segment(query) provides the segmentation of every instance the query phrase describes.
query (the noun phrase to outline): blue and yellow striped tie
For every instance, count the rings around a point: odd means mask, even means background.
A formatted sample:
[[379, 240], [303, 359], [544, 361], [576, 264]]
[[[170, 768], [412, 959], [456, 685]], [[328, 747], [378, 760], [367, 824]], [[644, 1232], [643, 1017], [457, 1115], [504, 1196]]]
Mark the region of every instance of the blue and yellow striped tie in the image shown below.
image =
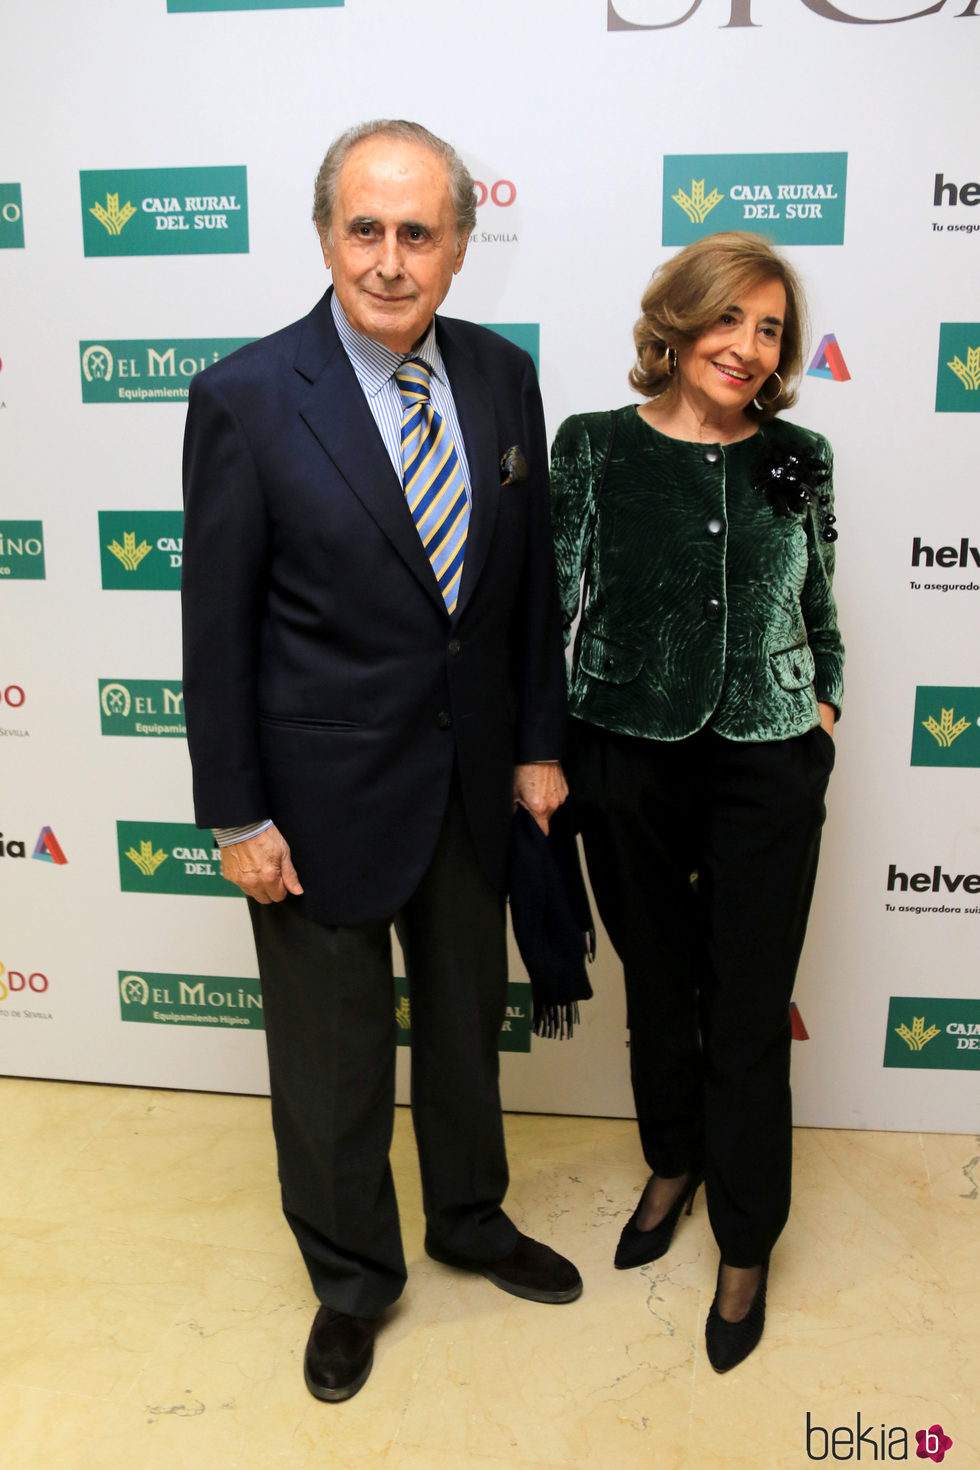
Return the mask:
[[401, 444], [403, 483], [408, 506], [436, 576], [449, 614], [453, 613], [457, 603], [469, 516], [469, 503], [457, 452], [449, 430], [430, 402], [430, 369], [425, 362], [412, 358], [394, 373], [402, 399]]

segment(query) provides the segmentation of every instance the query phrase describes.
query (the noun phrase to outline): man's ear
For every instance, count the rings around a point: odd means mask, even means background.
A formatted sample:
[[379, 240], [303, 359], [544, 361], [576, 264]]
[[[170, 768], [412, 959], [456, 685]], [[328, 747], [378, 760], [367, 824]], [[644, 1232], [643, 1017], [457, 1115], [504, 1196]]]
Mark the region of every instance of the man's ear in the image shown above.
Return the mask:
[[470, 231], [467, 229], [466, 233], [458, 237], [457, 242], [457, 250], [453, 268], [453, 275], [458, 274], [461, 269], [463, 264], [470, 235]]
[[329, 231], [325, 231], [319, 234], [320, 244], [325, 266], [329, 271], [332, 266], [332, 247], [330, 239]]

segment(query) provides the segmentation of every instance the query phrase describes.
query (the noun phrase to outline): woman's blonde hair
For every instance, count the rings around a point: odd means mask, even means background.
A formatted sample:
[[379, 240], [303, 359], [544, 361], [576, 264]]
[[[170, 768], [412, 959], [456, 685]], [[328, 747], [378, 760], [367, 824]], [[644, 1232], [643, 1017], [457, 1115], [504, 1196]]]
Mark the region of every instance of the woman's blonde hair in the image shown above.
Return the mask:
[[798, 383], [802, 373], [807, 326], [805, 297], [797, 273], [761, 234], [732, 230], [706, 236], [685, 247], [656, 270], [641, 300], [642, 315], [633, 327], [637, 358], [628, 378], [632, 387], [646, 397], [668, 401], [678, 390], [678, 379], [674, 372], [674, 349], [694, 343], [744, 292], [772, 279], [781, 282], [786, 292], [786, 308], [777, 369], [782, 386], [778, 394], [763, 388], [764, 397], [751, 403], [745, 412], [752, 417], [769, 418], [796, 402]]

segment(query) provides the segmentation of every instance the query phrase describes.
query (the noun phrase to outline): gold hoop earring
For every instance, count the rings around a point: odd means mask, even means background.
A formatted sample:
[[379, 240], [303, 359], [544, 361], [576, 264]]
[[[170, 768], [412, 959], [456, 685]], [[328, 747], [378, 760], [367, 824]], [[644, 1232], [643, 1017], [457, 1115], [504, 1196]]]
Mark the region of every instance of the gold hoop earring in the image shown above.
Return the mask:
[[767, 383], [772, 381], [773, 377], [778, 380], [778, 388], [775, 394], [765, 400], [759, 395], [756, 396], [756, 401], [759, 406], [764, 408], [776, 403], [783, 394], [784, 390], [784, 386], [783, 381], [779, 373], [774, 371], [767, 380]]
[[675, 347], [671, 345], [667, 347], [665, 355], [667, 364], [667, 376], [672, 378], [675, 374], [677, 369], [677, 352]]

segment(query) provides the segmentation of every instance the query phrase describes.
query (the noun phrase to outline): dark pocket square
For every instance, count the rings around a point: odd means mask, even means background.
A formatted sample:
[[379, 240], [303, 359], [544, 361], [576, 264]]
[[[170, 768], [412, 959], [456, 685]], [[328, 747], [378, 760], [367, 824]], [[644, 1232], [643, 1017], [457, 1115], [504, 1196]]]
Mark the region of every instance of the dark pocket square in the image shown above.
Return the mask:
[[514, 445], [507, 449], [500, 459], [500, 467], [504, 477], [501, 481], [502, 485], [507, 485], [528, 479], [528, 467], [523, 451], [519, 445]]

